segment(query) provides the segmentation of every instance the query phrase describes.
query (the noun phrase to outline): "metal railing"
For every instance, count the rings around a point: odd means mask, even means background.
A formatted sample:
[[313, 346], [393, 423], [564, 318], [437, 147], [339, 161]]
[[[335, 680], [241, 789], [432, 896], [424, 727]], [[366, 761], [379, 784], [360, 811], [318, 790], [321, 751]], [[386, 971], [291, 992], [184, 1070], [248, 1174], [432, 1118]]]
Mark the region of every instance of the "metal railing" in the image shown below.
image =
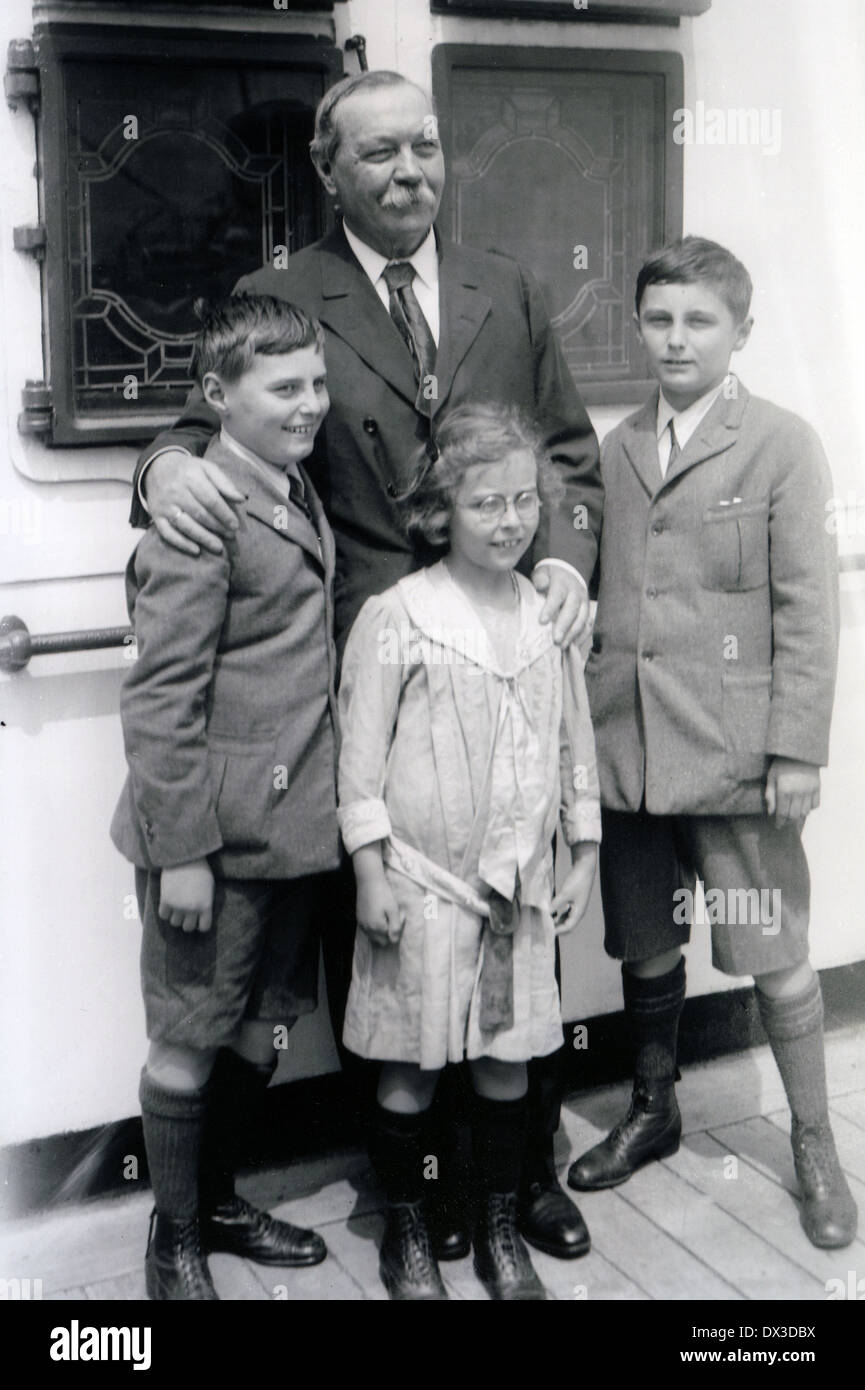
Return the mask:
[[[0, 672], [15, 672], [25, 668], [32, 657], [38, 656], [126, 646], [135, 638], [130, 626], [99, 629], [86, 629], [32, 636], [23, 620], [12, 614], [0, 618]], [[856, 572], [865, 570], [865, 552], [839, 556], [839, 571], [844, 572]]]
[[0, 619], [0, 671], [9, 673], [25, 669], [32, 656], [38, 656], [126, 646], [133, 638], [133, 631], [129, 626], [98, 629], [85, 629], [62, 633], [32, 635], [23, 620], [13, 615], [8, 615]]

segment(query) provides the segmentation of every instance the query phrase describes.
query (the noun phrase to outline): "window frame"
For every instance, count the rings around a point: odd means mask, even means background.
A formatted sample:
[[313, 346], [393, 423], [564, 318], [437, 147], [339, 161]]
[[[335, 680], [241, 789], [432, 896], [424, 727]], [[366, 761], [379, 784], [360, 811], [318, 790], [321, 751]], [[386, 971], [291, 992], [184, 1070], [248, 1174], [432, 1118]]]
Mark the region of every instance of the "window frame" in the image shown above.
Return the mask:
[[[290, 70], [304, 69], [321, 75], [323, 92], [343, 74], [342, 54], [329, 37], [255, 32], [207, 31], [155, 27], [134, 29], [123, 26], [62, 25], [37, 29], [33, 39], [40, 80], [40, 106], [37, 122], [37, 165], [40, 219], [45, 228], [46, 244], [42, 270], [42, 324], [46, 379], [51, 395], [51, 429], [40, 436], [45, 444], [54, 447], [146, 441], [176, 418], [176, 413], [144, 408], [116, 414], [82, 414], [75, 404], [74, 326], [70, 321], [69, 240], [67, 175], [71, 156], [70, 135], [66, 121], [64, 64], [78, 59], [133, 62], [141, 64], [191, 66], [273, 67], [275, 59], [282, 59]], [[323, 200], [323, 227], [327, 229], [329, 214]]]
[[711, 0], [591, 0], [583, 7], [577, 9], [573, 0], [430, 0], [431, 14], [458, 14], [489, 18], [547, 19], [595, 23], [602, 22], [679, 26], [681, 17], [697, 17], [711, 8]]
[[[453, 168], [454, 154], [451, 125], [453, 74], [462, 67], [487, 67], [497, 71], [513, 69], [528, 73], [533, 69], [591, 72], [615, 72], [660, 77], [662, 81], [654, 104], [658, 128], [666, 133], [657, 177], [655, 206], [657, 233], [655, 244], [663, 244], [683, 235], [684, 151], [673, 139], [674, 112], [684, 106], [684, 61], [678, 51], [644, 51], [620, 49], [550, 48], [505, 45], [437, 44], [432, 53], [433, 93], [439, 117], [439, 127], [448, 171]], [[656, 383], [648, 377], [596, 381], [574, 378], [583, 400], [591, 404], [639, 403], [647, 398]], [[446, 185], [440, 222], [445, 235], [450, 235], [452, 185]]]

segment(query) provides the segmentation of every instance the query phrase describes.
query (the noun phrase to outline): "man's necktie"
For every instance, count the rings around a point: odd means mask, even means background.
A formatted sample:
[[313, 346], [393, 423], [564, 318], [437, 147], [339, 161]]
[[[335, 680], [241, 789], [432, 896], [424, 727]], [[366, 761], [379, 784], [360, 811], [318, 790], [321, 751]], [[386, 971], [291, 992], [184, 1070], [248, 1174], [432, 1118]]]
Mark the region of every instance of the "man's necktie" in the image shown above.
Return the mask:
[[389, 292], [389, 312], [412, 357], [415, 377], [419, 387], [423, 386], [425, 379], [433, 373], [436, 357], [436, 347], [431, 331], [422, 311], [412, 286], [416, 268], [406, 261], [389, 263], [382, 272]]

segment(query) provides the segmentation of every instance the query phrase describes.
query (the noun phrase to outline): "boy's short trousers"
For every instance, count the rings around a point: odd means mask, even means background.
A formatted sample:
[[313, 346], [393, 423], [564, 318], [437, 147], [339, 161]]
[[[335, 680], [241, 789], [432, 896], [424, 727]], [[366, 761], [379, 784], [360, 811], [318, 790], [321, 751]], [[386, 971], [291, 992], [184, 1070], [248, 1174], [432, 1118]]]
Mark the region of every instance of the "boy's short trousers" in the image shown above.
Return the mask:
[[807, 959], [810, 880], [799, 825], [788, 823], [778, 828], [767, 816], [654, 816], [642, 809], [634, 813], [603, 809], [600, 873], [605, 925], [605, 948], [610, 957], [637, 962], [661, 954], [689, 940], [696, 878], [702, 880], [707, 896], [703, 916], [711, 922], [712, 964], [724, 973], [739, 976], [756, 975], [797, 965]]
[[334, 875], [329, 872], [290, 880], [215, 880], [213, 925], [208, 933], [187, 933], [158, 918], [160, 874], [136, 868], [136, 890], [142, 924], [141, 977], [149, 1040], [201, 1050], [227, 1045], [243, 1020], [285, 1022], [316, 1008], [319, 960], [320, 922], [326, 920]]

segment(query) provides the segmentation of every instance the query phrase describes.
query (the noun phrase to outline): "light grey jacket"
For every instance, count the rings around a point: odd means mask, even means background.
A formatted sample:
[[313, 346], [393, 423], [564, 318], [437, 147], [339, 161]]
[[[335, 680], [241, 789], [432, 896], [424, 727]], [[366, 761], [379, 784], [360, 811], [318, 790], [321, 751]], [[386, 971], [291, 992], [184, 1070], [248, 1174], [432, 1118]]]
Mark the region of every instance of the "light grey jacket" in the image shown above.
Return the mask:
[[644, 796], [650, 813], [755, 814], [764, 810], [763, 791], [769, 757], [780, 755], [823, 766], [827, 760], [838, 642], [837, 560], [835, 542], [826, 525], [831, 480], [823, 451], [813, 428], [793, 414], [752, 396], [737, 382], [735, 398], [719, 397], [663, 479], [656, 444], [657, 395], [609, 434], [602, 445], [602, 474], [606, 496], [600, 555], [600, 589], [593, 648], [585, 671], [596, 738], [602, 804], [617, 810], [637, 810]]

